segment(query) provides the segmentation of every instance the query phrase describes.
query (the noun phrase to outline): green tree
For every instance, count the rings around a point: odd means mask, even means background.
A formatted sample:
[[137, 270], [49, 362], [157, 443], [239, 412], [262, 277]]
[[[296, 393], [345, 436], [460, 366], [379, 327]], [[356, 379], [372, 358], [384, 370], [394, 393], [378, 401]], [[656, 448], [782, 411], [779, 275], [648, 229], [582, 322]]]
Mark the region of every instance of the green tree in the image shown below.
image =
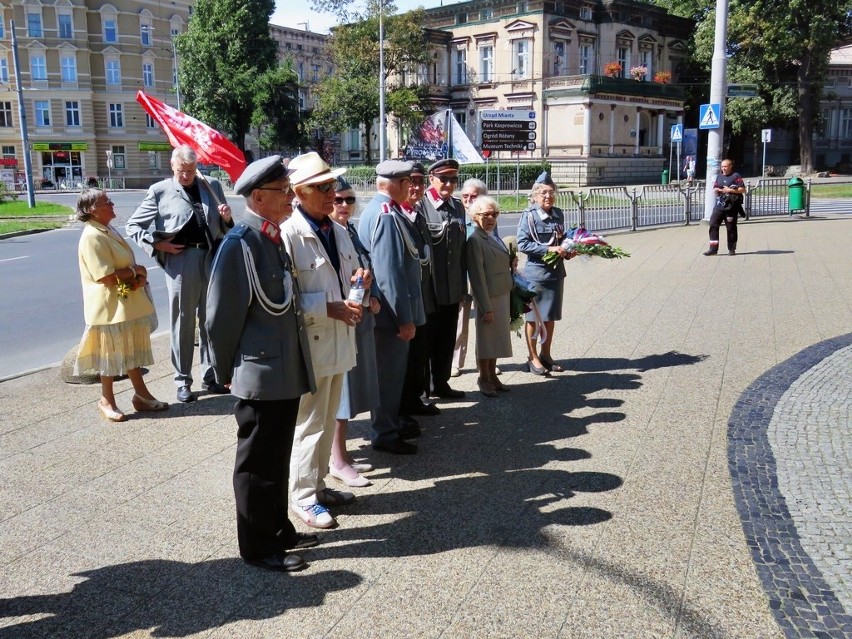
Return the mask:
[[[733, 0], [729, 6], [727, 51], [729, 82], [758, 84], [758, 98], [729, 100], [726, 111], [726, 121], [731, 131], [731, 156], [742, 150], [749, 139], [758, 148], [757, 131], [767, 126], [797, 130], [800, 162], [803, 172], [811, 172], [814, 168], [812, 137], [820, 125], [818, 109], [831, 50], [852, 34], [852, 2], [848, 0]], [[692, 43], [694, 61], [704, 73], [691, 79], [707, 88], [692, 95], [706, 100], [709, 96], [709, 73], [712, 60], [715, 26], [715, 2], [682, 0], [657, 0], [659, 4], [677, 14], [698, 21]]]
[[[336, 73], [324, 79], [315, 89], [317, 99], [311, 124], [327, 131], [343, 132], [350, 128], [361, 127], [366, 136], [367, 162], [372, 163], [370, 143], [375, 120], [379, 117], [379, 17], [375, 12], [355, 22], [337, 27], [329, 40], [329, 48]], [[415, 117], [420, 118], [420, 110], [427, 108], [424, 87], [413, 84], [405, 87], [402, 82], [405, 72], [416, 72], [431, 60], [431, 52], [422, 25], [424, 20], [423, 9], [419, 9], [400, 15], [384, 15], [383, 21], [385, 37], [384, 60], [386, 92], [386, 112], [398, 118], [405, 125]], [[384, 11], [390, 10], [386, 3]], [[375, 4], [371, 11], [378, 10]]]
[[298, 96], [299, 87], [298, 76], [292, 66], [292, 61], [288, 60], [283, 64], [268, 70], [257, 79], [255, 93], [255, 108], [251, 124], [259, 129], [258, 141], [262, 149], [296, 152], [306, 146], [307, 141], [300, 114]]
[[249, 131], [256, 108], [256, 87], [263, 74], [276, 66], [276, 46], [269, 33], [269, 19], [274, 9], [274, 0], [197, 0], [187, 32], [175, 38], [179, 61], [179, 78], [183, 110], [229, 136], [239, 148], [245, 149], [245, 135]]

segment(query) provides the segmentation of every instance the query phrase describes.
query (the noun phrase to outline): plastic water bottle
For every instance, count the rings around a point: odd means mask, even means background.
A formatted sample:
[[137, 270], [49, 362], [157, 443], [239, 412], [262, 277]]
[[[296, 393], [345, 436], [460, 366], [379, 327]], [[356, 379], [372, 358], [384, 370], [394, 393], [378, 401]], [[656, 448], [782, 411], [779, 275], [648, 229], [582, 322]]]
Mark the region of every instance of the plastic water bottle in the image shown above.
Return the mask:
[[348, 301], [356, 303], [360, 305], [364, 305], [366, 294], [363, 277], [360, 274], [352, 285], [348, 297]]

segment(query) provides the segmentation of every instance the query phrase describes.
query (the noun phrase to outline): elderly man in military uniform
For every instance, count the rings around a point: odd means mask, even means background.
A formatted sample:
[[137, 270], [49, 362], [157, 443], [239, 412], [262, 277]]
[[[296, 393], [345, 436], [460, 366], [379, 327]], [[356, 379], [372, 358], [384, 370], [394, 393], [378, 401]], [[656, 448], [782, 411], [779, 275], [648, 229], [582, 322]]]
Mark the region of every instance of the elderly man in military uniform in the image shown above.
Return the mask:
[[433, 254], [433, 281], [437, 302], [437, 310], [429, 315], [428, 322], [432, 392], [437, 397], [452, 399], [464, 397], [464, 392], [449, 387], [460, 305], [467, 290], [465, 256], [466, 229], [465, 222], [465, 210], [460, 200], [453, 196], [458, 180], [459, 163], [453, 159], [443, 159], [433, 164], [429, 171], [429, 186], [416, 208], [425, 218], [432, 236]]
[[376, 186], [378, 192], [361, 214], [358, 226], [359, 239], [371, 255], [381, 308], [376, 318], [375, 339], [377, 352], [381, 355], [377, 361], [380, 399], [379, 407], [372, 415], [372, 445], [375, 450], [398, 454], [415, 454], [417, 446], [404, 440], [419, 435], [417, 426], [400, 418], [401, 393], [406, 374], [409, 342], [426, 320], [420, 288], [422, 261], [429, 259], [419, 251], [401, 211], [400, 204], [407, 200], [412, 163], [395, 160], [389, 160], [378, 164]]
[[308, 548], [319, 543], [316, 536], [297, 533], [287, 514], [287, 477], [300, 396], [315, 389], [309, 349], [299, 303], [299, 293], [288, 256], [282, 246], [280, 224], [292, 214], [293, 194], [281, 156], [272, 156], [250, 164], [234, 186], [237, 194], [246, 197], [246, 209], [239, 225], [225, 237], [213, 266], [207, 300], [207, 328], [211, 341], [211, 361], [219, 384], [228, 385], [238, 399], [235, 410], [238, 440], [233, 481], [237, 511], [237, 525], [240, 554], [247, 563], [275, 571], [296, 571], [308, 566], [300, 556], [286, 553], [288, 549]]
[[169, 297], [171, 337], [171, 359], [174, 370], [178, 401], [189, 402], [197, 399], [191, 388], [196, 316], [199, 326], [199, 346], [204, 388], [212, 393], [225, 394], [229, 390], [216, 382], [209, 360], [209, 341], [205, 326], [205, 310], [209, 268], [216, 245], [234, 224], [230, 209], [218, 180], [197, 177], [197, 156], [190, 146], [181, 146], [174, 149], [171, 160], [174, 177], [157, 182], [150, 187], [143, 201], [125, 224], [128, 235], [145, 251], [156, 258], [164, 270]]

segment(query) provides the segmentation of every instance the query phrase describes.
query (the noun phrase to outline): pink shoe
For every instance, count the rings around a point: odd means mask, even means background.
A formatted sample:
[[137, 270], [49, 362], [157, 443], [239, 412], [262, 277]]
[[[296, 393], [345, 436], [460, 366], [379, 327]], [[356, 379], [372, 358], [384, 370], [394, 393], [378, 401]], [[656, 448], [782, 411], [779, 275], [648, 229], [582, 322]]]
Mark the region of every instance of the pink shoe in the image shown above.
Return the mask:
[[370, 481], [366, 478], [360, 475], [351, 465], [347, 464], [338, 469], [332, 464], [329, 468], [329, 474], [333, 477], [341, 481], [349, 487], [365, 487], [370, 485]]

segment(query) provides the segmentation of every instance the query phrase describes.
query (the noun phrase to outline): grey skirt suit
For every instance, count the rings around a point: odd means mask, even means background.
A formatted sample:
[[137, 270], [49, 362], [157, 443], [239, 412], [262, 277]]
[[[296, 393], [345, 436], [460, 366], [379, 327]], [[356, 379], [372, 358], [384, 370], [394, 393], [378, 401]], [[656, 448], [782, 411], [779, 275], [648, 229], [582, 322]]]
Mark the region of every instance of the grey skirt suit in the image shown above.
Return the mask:
[[[510, 255], [501, 240], [478, 227], [474, 227], [474, 231], [468, 239], [466, 245], [466, 257], [471, 290], [477, 308], [476, 331], [476, 359], [493, 359], [512, 356], [509, 297], [513, 284]], [[494, 313], [491, 323], [484, 323], [481, 318], [488, 312]]]

